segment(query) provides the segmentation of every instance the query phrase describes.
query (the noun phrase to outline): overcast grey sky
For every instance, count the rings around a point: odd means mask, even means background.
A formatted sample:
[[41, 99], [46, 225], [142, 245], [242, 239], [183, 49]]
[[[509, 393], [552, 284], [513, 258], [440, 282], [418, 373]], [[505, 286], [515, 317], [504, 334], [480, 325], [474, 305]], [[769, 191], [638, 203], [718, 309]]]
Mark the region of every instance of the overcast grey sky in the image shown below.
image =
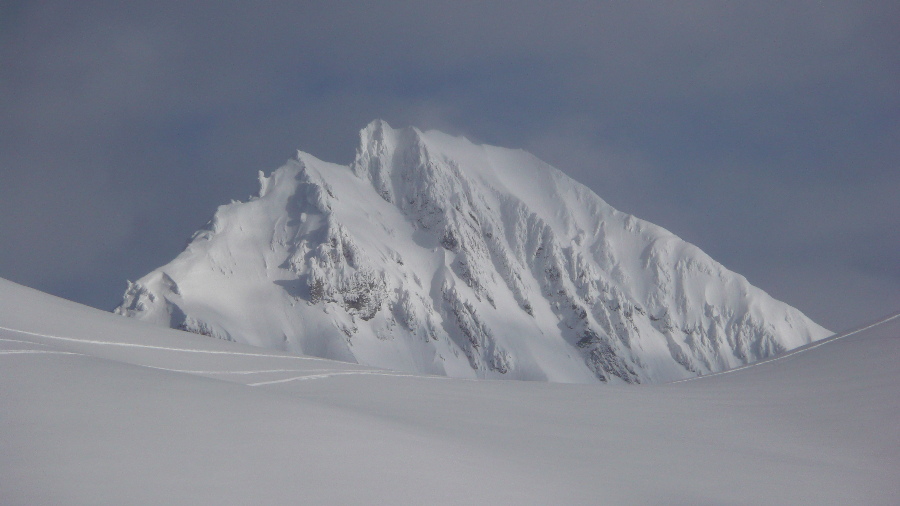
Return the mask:
[[436, 128], [481, 142], [529, 150], [585, 184], [617, 208], [668, 228], [776, 297], [794, 305], [825, 326], [837, 331], [900, 309], [900, 6], [897, 2], [559, 2], [362, 2], [0, 1], [0, 276], [106, 310], [117, 305], [126, 283], [171, 260], [219, 205], [255, 193], [257, 170], [273, 171], [299, 148], [331, 162], [349, 163], [356, 149], [358, 130], [377, 117], [397, 126]]

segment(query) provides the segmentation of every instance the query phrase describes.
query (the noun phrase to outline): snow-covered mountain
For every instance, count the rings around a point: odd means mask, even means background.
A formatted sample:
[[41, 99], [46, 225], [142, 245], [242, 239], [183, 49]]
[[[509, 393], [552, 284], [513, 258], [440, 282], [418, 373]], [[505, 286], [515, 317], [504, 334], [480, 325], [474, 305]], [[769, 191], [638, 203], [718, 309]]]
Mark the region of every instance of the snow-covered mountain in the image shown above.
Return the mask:
[[130, 284], [117, 313], [185, 330], [254, 345], [392, 369], [460, 377], [501, 378], [571, 382], [661, 382], [716, 372], [756, 361], [830, 335], [794, 308], [774, 299], [670, 232], [612, 208], [587, 188], [526, 152], [482, 145], [434, 131], [395, 129], [377, 120], [363, 129], [355, 161], [348, 166], [327, 163], [303, 152], [267, 177], [260, 172], [259, 197], [223, 206], [175, 260]]

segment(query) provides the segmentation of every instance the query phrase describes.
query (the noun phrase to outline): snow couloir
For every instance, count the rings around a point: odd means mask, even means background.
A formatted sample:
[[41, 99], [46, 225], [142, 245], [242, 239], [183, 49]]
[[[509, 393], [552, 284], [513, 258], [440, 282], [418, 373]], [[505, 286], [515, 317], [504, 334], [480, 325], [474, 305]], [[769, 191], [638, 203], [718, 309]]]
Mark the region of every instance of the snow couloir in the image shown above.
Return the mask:
[[796, 309], [776, 300], [665, 229], [613, 209], [590, 190], [527, 152], [477, 144], [435, 131], [422, 132], [414, 128], [396, 129], [376, 120], [362, 130], [356, 158], [349, 166], [327, 163], [303, 152], [267, 177], [261, 173], [259, 197], [222, 206], [176, 259], [129, 285], [117, 313], [184, 330], [248, 344], [398, 370], [470, 378], [500, 378], [562, 382], [663, 382], [716, 372], [757, 361], [831, 335]]

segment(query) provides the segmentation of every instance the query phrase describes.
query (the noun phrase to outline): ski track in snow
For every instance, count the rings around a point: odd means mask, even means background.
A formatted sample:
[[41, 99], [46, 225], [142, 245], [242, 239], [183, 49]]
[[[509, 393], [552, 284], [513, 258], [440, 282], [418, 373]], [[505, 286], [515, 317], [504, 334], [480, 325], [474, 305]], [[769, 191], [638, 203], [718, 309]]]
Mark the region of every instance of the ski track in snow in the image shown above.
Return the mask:
[[385, 372], [379, 371], [369, 371], [360, 370], [356, 371], [339, 371], [321, 374], [305, 375], [282, 379], [252, 383], [247, 386], [260, 386], [283, 383], [294, 381], [303, 381], [307, 380], [328, 378], [336, 376], [353, 375], [366, 375], [381, 376], [404, 377], [425, 378], [447, 380], [452, 378], [437, 376], [427, 376], [411, 374]]
[[47, 346], [46, 344], [42, 343], [36, 343], [31, 341], [21, 340], [14, 339], [0, 338], [0, 341], [11, 342], [41, 346]]
[[822, 340], [813, 345], [778, 356], [773, 358], [717, 373], [689, 378], [671, 382], [670, 384], [680, 383], [718, 376], [732, 373], [758, 366], [775, 362], [819, 347], [839, 340], [869, 329], [883, 324], [900, 317], [900, 313], [898, 313], [864, 327], [836, 336]]
[[149, 345], [133, 343], [123, 343], [82, 339], [44, 334], [32, 332], [0, 326], [0, 330], [67, 342], [98, 345], [149, 349], [190, 353], [221, 355], [243, 356], [291, 359], [332, 362], [328, 360], [315, 357], [288, 355], [262, 354], [245, 352], [236, 352], [216, 350], [207, 350], [167, 347]]
[[[247, 384], [250, 386], [257, 386], [294, 381], [314, 379], [321, 379], [344, 375], [374, 375], [408, 377], [425, 377], [411, 374], [394, 373], [387, 371], [318, 369], [274, 369], [230, 371], [192, 370], [175, 369], [142, 364], [133, 364], [143, 367], [171, 372], [200, 375], [245, 375], [287, 372], [295, 372], [320, 373], [292, 377], [284, 379]], [[285, 355], [259, 354], [244, 352], [233, 352], [213, 350], [205, 350], [165, 347], [132, 343], [122, 343], [81, 339], [37, 333], [0, 326], [1, 330], [61, 341], [98, 345], [127, 347], [181, 352], [260, 357], [291, 358], [304, 360], [327, 361], [326, 359]], [[0, 350], [0, 355], [27, 354], [51, 354], [89, 356], [81, 353], [46, 350]], [[22, 340], [0, 338], [3, 341], [46, 346], [46, 344]]]
[[[246, 384], [253, 387], [350, 375], [363, 375], [441, 379], [450, 379], [446, 377], [409, 374], [386, 371], [317, 369], [310, 370], [288, 369], [244, 370], [236, 371], [186, 370], [138, 364], [134, 364], [154, 369], [179, 373], [203, 375], [245, 375], [286, 372], [295, 372], [318, 373]], [[305, 360], [326, 361], [326, 359], [288, 355], [259, 354], [244, 352], [234, 352], [215, 350], [203, 350], [167, 347], [130, 343], [122, 343], [81, 339], [37, 333], [0, 326], [1, 330], [44, 338], [70, 342], [108, 346], [115, 346], [192, 353], [279, 358], [288, 358]], [[900, 317], [899, 313], [856, 330], [824, 340], [811, 346], [782, 355], [768, 360], [713, 374], [675, 381], [671, 384], [679, 383], [728, 374], [764, 364], [772, 363], [805, 352], [883, 324]], [[0, 355], [31, 354], [85, 355], [80, 353], [48, 350], [0, 350]], [[4, 341], [45, 346], [45, 344], [13, 339], [0, 338], [0, 341]]]
[[[359, 375], [363, 374], [393, 376], [416, 376], [414, 375], [375, 371], [355, 370], [314, 369], [310, 370], [294, 369], [276, 369], [254, 370], [228, 371], [198, 370], [182, 370], [142, 364], [132, 364], [142, 367], [171, 372], [199, 375], [245, 375], [287, 372], [296, 372], [319, 373], [293, 377], [285, 379], [248, 384], [248, 386], [257, 386], [298, 380], [319, 379], [343, 375]], [[0, 350], [0, 355], [35, 354], [44, 354], [90, 356], [81, 353], [49, 350]], [[26, 341], [5, 340], [17, 342], [29, 343]]]
[[0, 350], [0, 355], [28, 354], [50, 354], [73, 355], [83, 355], [79, 353], [61, 351], [41, 350]]
[[285, 372], [326, 372], [333, 371], [333, 369], [277, 369], [255, 370], [227, 371], [201, 370], [191, 370], [173, 369], [147, 365], [146, 367], [173, 372], [192, 374], [220, 374], [224, 375], [228, 374], [239, 375], [246, 375]]

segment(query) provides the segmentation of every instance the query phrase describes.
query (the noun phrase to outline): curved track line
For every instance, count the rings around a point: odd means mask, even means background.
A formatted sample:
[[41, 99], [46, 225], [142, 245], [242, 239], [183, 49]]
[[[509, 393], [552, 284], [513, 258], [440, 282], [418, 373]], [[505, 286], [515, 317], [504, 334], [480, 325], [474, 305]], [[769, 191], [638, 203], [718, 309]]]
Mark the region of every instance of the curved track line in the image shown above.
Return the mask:
[[[324, 372], [335, 371], [331, 369], [312, 369], [308, 370], [298, 369], [280, 369], [258, 370], [230, 371], [212, 371], [190, 370], [182, 370], [137, 363], [123, 362], [131, 365], [170, 372], [194, 374], [226, 375], [230, 374], [245, 375], [284, 372]], [[81, 353], [50, 350], [0, 350], [0, 355], [31, 354], [51, 354], [64, 355], [91, 356]], [[15, 342], [30, 343], [27, 341], [17, 341]], [[315, 376], [327, 376], [325, 375], [312, 375]]]
[[[333, 360], [315, 357], [288, 355], [261, 354], [245, 352], [237, 352], [166, 347], [141, 344], [91, 340], [44, 334], [0, 326], [0, 330], [67, 342], [98, 345], [192, 353], [203, 354], [241, 356], [267, 358], [293, 359], [313, 361], [334, 362]], [[375, 375], [401, 377], [410, 377], [432, 379], [452, 379], [445, 376], [438, 376], [372, 371], [341, 371], [332, 373], [298, 376], [285, 379], [254, 383], [248, 386], [258, 386], [311, 379], [320, 379], [334, 376], [347, 375]], [[301, 372], [297, 370], [241, 371], [230, 372], [226, 371], [199, 371], [179, 370], [139, 364], [135, 365], [174, 372], [194, 374], [253, 374], [267, 372]], [[69, 352], [52, 352], [61, 354], [84, 355], [79, 353]], [[464, 378], [457, 378], [465, 381], [474, 379]], [[25, 343], [31, 343], [30, 341], [18, 341]], [[33, 343], [31, 344], [44, 345], [43, 343]]]
[[14, 339], [0, 338], [0, 341], [11, 342], [26, 344], [36, 345], [41, 346], [49, 346], [43, 343], [37, 343], [32, 341], [20, 340]]
[[[243, 356], [267, 358], [283, 358], [331, 362], [330, 360], [316, 357], [311, 357], [287, 355], [260, 354], [245, 352], [236, 352], [165, 347], [132, 343], [124, 343], [81, 339], [43, 334], [0, 326], [0, 330], [67, 342], [111, 346], [205, 354]], [[171, 372], [193, 374], [233, 374], [244, 375], [283, 372], [308, 372], [333, 371], [333, 369], [315, 369], [311, 370], [283, 369], [228, 371], [181, 370], [136, 363], [132, 365]], [[306, 379], [317, 379], [336, 375], [355, 374], [373, 374], [395, 376], [416, 376], [408, 374], [395, 374], [387, 372], [369, 371], [340, 371], [326, 374], [299, 376], [281, 380], [251, 384], [250, 386], [254, 386]], [[40, 353], [51, 354], [84, 355], [80, 353], [60, 351], [38, 350], [9, 350], [0, 352], [0, 354], [33, 354]], [[6, 341], [47, 346], [42, 343], [34, 343], [30, 341], [7, 339], [1, 339]]]
[[60, 351], [44, 350], [0, 350], [0, 355], [27, 354], [54, 354], [71, 355], [75, 355], [86, 356], [80, 353]]
[[371, 375], [380, 376], [403, 377], [425, 378], [436, 379], [451, 379], [447, 377], [415, 375], [411, 374], [395, 373], [375, 371], [340, 371], [331, 373], [308, 375], [298, 376], [289, 378], [246, 384], [254, 387], [274, 384], [285, 383], [293, 381], [301, 381], [317, 379], [322, 379], [336, 376], [353, 375]]
[[144, 367], [174, 372], [190, 374], [208, 374], [215, 375], [220, 374], [224, 375], [228, 374], [241, 375], [262, 374], [267, 373], [290, 372], [294, 372], [298, 373], [303, 372], [325, 372], [334, 370], [332, 369], [280, 369], [258, 370], [221, 371], [203, 370], [189, 370], [173, 369], [156, 366], [144, 365]]
[[883, 324], [900, 317], [900, 313], [894, 315], [853, 331], [840, 335], [824, 339], [810, 346], [787, 353], [773, 358], [732, 369], [712, 374], [679, 380], [667, 384], [673, 384], [713, 377], [736, 372], [749, 368], [765, 364], [769, 364], [819, 347]]
[[253, 357], [274, 358], [292, 359], [333, 362], [331, 360], [315, 357], [288, 355], [261, 354], [245, 352], [236, 352], [213, 350], [204, 350], [168, 347], [157, 346], [140, 344], [90, 340], [44, 334], [9, 328], [0, 326], [0, 330], [3, 330], [28, 335], [68, 342], [99, 345], [159, 350], [192, 353], [220, 355], [249, 356]]

